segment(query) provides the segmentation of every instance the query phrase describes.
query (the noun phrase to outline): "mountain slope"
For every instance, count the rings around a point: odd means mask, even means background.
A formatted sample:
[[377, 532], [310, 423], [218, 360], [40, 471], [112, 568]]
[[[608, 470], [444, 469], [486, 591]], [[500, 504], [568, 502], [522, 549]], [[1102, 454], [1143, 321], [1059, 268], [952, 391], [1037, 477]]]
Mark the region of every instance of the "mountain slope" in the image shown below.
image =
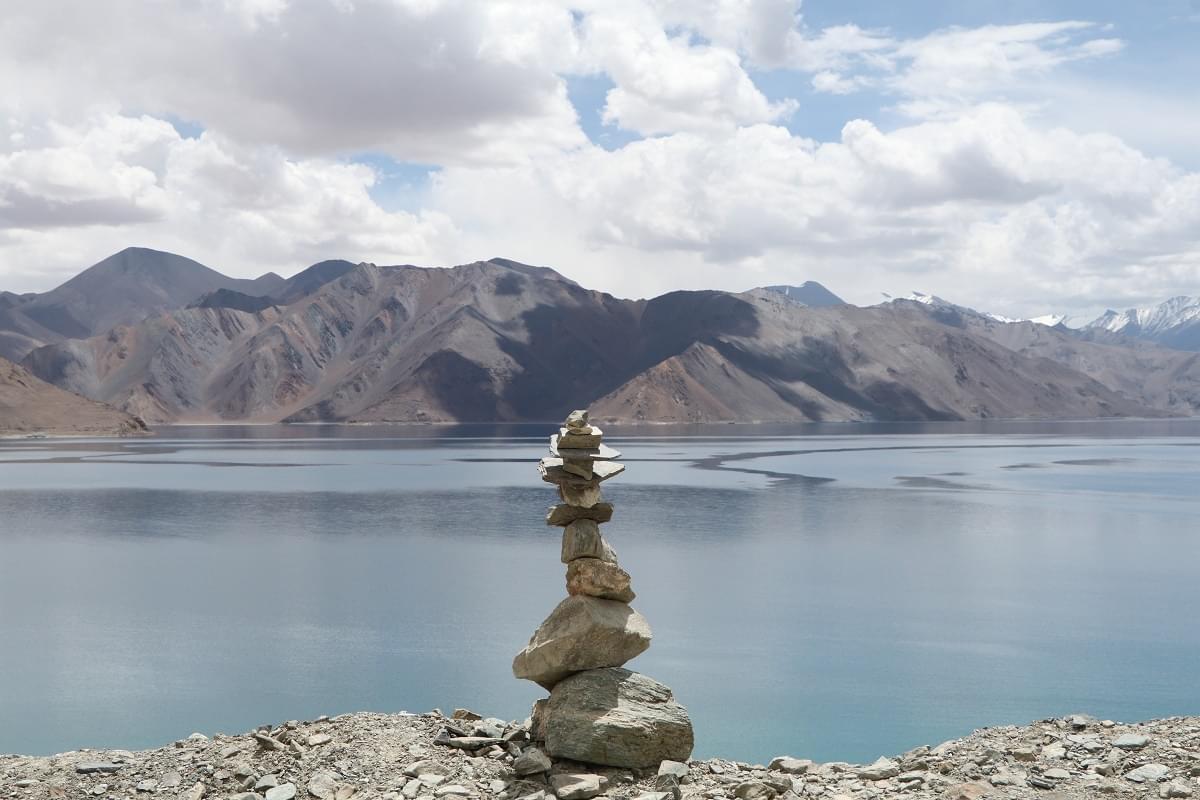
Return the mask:
[[24, 315], [64, 337], [83, 337], [105, 331], [117, 325], [135, 323], [154, 313], [182, 307], [205, 294], [221, 288], [231, 289], [251, 295], [267, 294], [283, 286], [285, 280], [272, 273], [253, 280], [233, 279], [190, 259], [169, 253], [143, 248], [128, 248], [101, 261], [55, 289], [35, 297], [20, 306]]
[[1120, 312], [1109, 310], [1084, 328], [1089, 331], [1102, 331], [1123, 336], [1153, 342], [1176, 350], [1200, 351], [1200, 297], [1179, 296], [1168, 300], [1156, 306], [1133, 308]]
[[[1005, 324], [967, 315], [959, 321], [964, 327], [1022, 354], [1050, 359], [1091, 377], [1108, 387], [1143, 405], [1173, 414], [1192, 415], [1200, 412], [1200, 354], [1182, 352], [1100, 331], [1080, 333], [1060, 326], [1053, 327], [1027, 322]], [[1091, 339], [1088, 333], [1105, 334]]]
[[810, 307], [829, 307], [841, 305], [845, 305], [845, 301], [816, 281], [807, 281], [799, 286], [779, 285], [762, 287], [763, 289], [783, 295], [794, 301]]
[[[692, 350], [657, 365], [592, 405], [597, 418], [621, 420], [685, 419], [691, 421], [737, 421], [912, 419], [939, 420], [1003, 417], [1086, 417], [1157, 413], [1147, 406], [1124, 397], [1091, 378], [1052, 360], [1020, 354], [972, 332], [944, 324], [924, 310], [903, 305], [860, 308], [799, 309], [763, 290], [738, 296], [754, 307], [757, 326], [752, 335], [724, 335], [708, 338], [706, 350]], [[720, 392], [720, 402], [714, 402], [701, 390]]]
[[147, 432], [144, 423], [132, 416], [58, 388], [38, 379], [23, 368], [0, 357], [0, 435], [40, 432], [67, 435], [129, 435]]
[[1191, 413], [1190, 374], [1182, 353], [1163, 361], [1162, 392], [1136, 394], [1115, 379], [1123, 366], [1085, 371], [1051, 348], [1009, 341], [973, 320], [1013, 329], [978, 315], [902, 302], [872, 308], [804, 306], [774, 291], [756, 290], [738, 295], [714, 291], [674, 292], [646, 301], [629, 301], [586, 289], [550, 270], [497, 259], [444, 269], [358, 265], [288, 304], [204, 303], [112, 329], [103, 335], [41, 348], [24, 361], [35, 373], [57, 384], [155, 421], [287, 421], [422, 422], [547, 420], [589, 403], [599, 418], [643, 421], [937, 419], [996, 417], [1076, 417]]

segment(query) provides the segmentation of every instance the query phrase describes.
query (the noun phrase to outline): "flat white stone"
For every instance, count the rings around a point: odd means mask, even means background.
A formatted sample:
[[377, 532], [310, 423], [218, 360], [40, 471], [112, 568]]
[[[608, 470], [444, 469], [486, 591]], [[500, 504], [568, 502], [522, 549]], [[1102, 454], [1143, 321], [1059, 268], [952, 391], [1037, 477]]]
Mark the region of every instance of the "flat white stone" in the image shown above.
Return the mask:
[[625, 465], [614, 462], [606, 461], [596, 462], [593, 466], [593, 475], [591, 479], [585, 479], [567, 472], [563, 467], [562, 458], [546, 457], [539, 462], [538, 469], [544, 481], [557, 484], [565, 483], [576, 484], [583, 484], [598, 483], [619, 474], [625, 470]]
[[553, 434], [550, 440], [550, 455], [561, 458], [565, 455], [573, 459], [580, 459], [589, 458], [595, 460], [612, 460], [620, 457], [621, 453], [612, 447], [602, 444], [594, 448], [559, 448], [560, 434]]

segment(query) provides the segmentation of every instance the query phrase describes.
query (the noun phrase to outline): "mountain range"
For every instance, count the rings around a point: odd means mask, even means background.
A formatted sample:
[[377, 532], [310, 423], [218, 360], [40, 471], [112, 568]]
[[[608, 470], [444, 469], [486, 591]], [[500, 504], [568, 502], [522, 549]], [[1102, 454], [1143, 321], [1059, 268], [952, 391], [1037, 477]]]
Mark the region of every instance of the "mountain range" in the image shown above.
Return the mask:
[[448, 268], [320, 262], [288, 279], [269, 273], [251, 281], [233, 279], [180, 256], [134, 247], [104, 260], [57, 289], [41, 295], [0, 294], [0, 346], [40, 380], [153, 423], [234, 421], [425, 422], [548, 420], [587, 405], [599, 419], [626, 421], [770, 421], [1192, 415], [1200, 405], [1200, 357], [1110, 332], [1103, 335], [1023, 321], [1008, 321], [948, 303], [898, 300], [865, 309], [846, 304], [819, 284], [766, 287], [745, 292], [677, 291], [647, 300], [627, 300], [583, 287], [551, 269], [495, 259]]
[[1200, 297], [1178, 296], [1155, 306], [1132, 308], [1121, 312], [1109, 310], [1086, 326], [1085, 330], [1095, 332], [1100, 331], [1153, 342], [1173, 349], [1200, 351]]

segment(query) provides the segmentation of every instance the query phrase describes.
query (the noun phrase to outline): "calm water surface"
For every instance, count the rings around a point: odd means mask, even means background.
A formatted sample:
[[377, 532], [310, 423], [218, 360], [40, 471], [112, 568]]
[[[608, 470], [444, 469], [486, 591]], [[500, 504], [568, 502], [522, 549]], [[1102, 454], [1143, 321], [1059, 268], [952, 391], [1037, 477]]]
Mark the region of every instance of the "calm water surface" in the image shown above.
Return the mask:
[[[651, 649], [630, 665], [672, 686], [697, 724], [697, 753], [761, 761], [779, 754], [862, 761], [991, 726], [1080, 711], [1122, 720], [1200, 712], [1200, 421], [757, 427], [610, 430], [629, 470], [605, 486], [618, 511], [607, 529], [656, 635]], [[539, 523], [554, 492], [534, 471], [549, 427], [464, 428], [172, 428], [149, 440], [0, 441], [0, 752], [50, 753], [82, 746], [145, 747], [200, 731], [241, 731], [266, 722], [360, 710], [413, 711], [464, 706], [505, 718], [523, 718], [541, 690], [511, 677], [511, 658], [564, 593], [557, 530]]]

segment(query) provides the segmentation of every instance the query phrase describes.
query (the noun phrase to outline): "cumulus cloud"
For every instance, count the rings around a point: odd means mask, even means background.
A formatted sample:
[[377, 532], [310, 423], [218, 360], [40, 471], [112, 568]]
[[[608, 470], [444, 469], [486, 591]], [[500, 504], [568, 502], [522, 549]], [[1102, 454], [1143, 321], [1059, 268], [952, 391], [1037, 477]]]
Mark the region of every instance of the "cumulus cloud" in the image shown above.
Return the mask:
[[[532, 170], [446, 171], [436, 181], [435, 202], [455, 218], [471, 218], [483, 238], [502, 239], [526, 217], [584, 247], [558, 253], [565, 263], [590, 265], [592, 279], [603, 284], [611, 265], [642, 252], [640, 272], [622, 276], [646, 295], [688, 284], [743, 288], [764, 264], [772, 264], [774, 278], [820, 278], [862, 303], [896, 283], [899, 275], [920, 285], [936, 280], [938, 292], [1000, 311], [1020, 311], [1038, 295], [1085, 308], [1146, 289], [1129, 281], [1168, 262], [1176, 279], [1200, 280], [1200, 177], [1138, 152], [1111, 136], [1038, 129], [1016, 108], [995, 104], [978, 107], [951, 120], [928, 121], [886, 132], [863, 120], [850, 122], [838, 142], [816, 143], [772, 125], [746, 126], [722, 138], [683, 133], [630, 144], [615, 153], [592, 148], [560, 156]], [[504, 204], [488, 200], [503, 192]]]
[[6, 10], [5, 26], [0, 26], [0, 106], [13, 115], [68, 120], [79, 108], [134, 111], [193, 120], [246, 143], [278, 145], [308, 156], [378, 149], [408, 160], [435, 163], [512, 160], [583, 143], [584, 139], [557, 68], [572, 57], [574, 23], [567, 7], [543, 0], [439, 0], [435, 2], [364, 0], [155, 2], [119, 0], [103, 3], [46, 0]]
[[[1078, 132], [1107, 125], [1072, 126], [1064, 108], [1096, 109], [1096, 95], [1079, 88], [1074, 102], [1052, 104], [1045, 88], [1060, 69], [1116, 54], [1124, 45], [1102, 24], [1072, 20], [936, 30], [914, 38], [852, 24], [810, 30], [797, 0], [116, 0], [45, 0], [8, 11], [0, 28], [0, 284], [9, 289], [41, 289], [113, 251], [135, 243], [181, 252], [236, 274], [289, 273], [323, 257], [445, 264], [498, 255], [557, 266], [582, 282], [625, 295], [647, 295], [683, 286], [731, 288], [816, 278], [860, 303], [915, 287], [1015, 316], [1025, 314], [1032, 294], [1065, 311], [1194, 290], [1200, 278], [1200, 178], [1113, 135]], [[807, 140], [784, 127], [808, 109], [779, 94], [780, 76], [794, 79], [798, 92], [845, 95], [863, 92], [902, 112], [891, 124], [849, 118], [834, 141]], [[440, 168], [412, 212], [386, 210], [371, 198], [379, 175], [353, 158], [367, 151]], [[575, 76], [599, 76], [612, 84], [599, 108], [575, 109], [567, 87]], [[582, 109], [635, 139], [610, 152], [592, 144], [580, 127]], [[1189, 116], [1175, 109], [1171, 127], [1186, 132]], [[776, 70], [771, 96], [763, 90], [762, 71]]]
[[734, 49], [693, 43], [684, 35], [670, 36], [648, 9], [627, 8], [619, 12], [608, 10], [589, 14], [583, 24], [585, 52], [592, 62], [605, 71], [617, 86], [608, 93], [603, 116], [605, 121], [646, 135], [687, 130], [709, 130], [776, 120], [794, 110], [794, 102], [771, 103], [754, 84]]
[[170, 124], [154, 118], [105, 114], [73, 126], [56, 125], [24, 147], [0, 157], [0, 224], [8, 231], [2, 252], [8, 281], [19, 286], [37, 276], [41, 289], [48, 273], [64, 278], [87, 264], [133, 243], [177, 251], [240, 275], [272, 270], [289, 273], [321, 257], [355, 257], [360, 254], [398, 262], [429, 261], [457, 231], [446, 215], [431, 210], [416, 214], [383, 211], [369, 196], [376, 174], [366, 166], [322, 159], [290, 159], [276, 147], [242, 145], [209, 131], [196, 138], [183, 138]]

